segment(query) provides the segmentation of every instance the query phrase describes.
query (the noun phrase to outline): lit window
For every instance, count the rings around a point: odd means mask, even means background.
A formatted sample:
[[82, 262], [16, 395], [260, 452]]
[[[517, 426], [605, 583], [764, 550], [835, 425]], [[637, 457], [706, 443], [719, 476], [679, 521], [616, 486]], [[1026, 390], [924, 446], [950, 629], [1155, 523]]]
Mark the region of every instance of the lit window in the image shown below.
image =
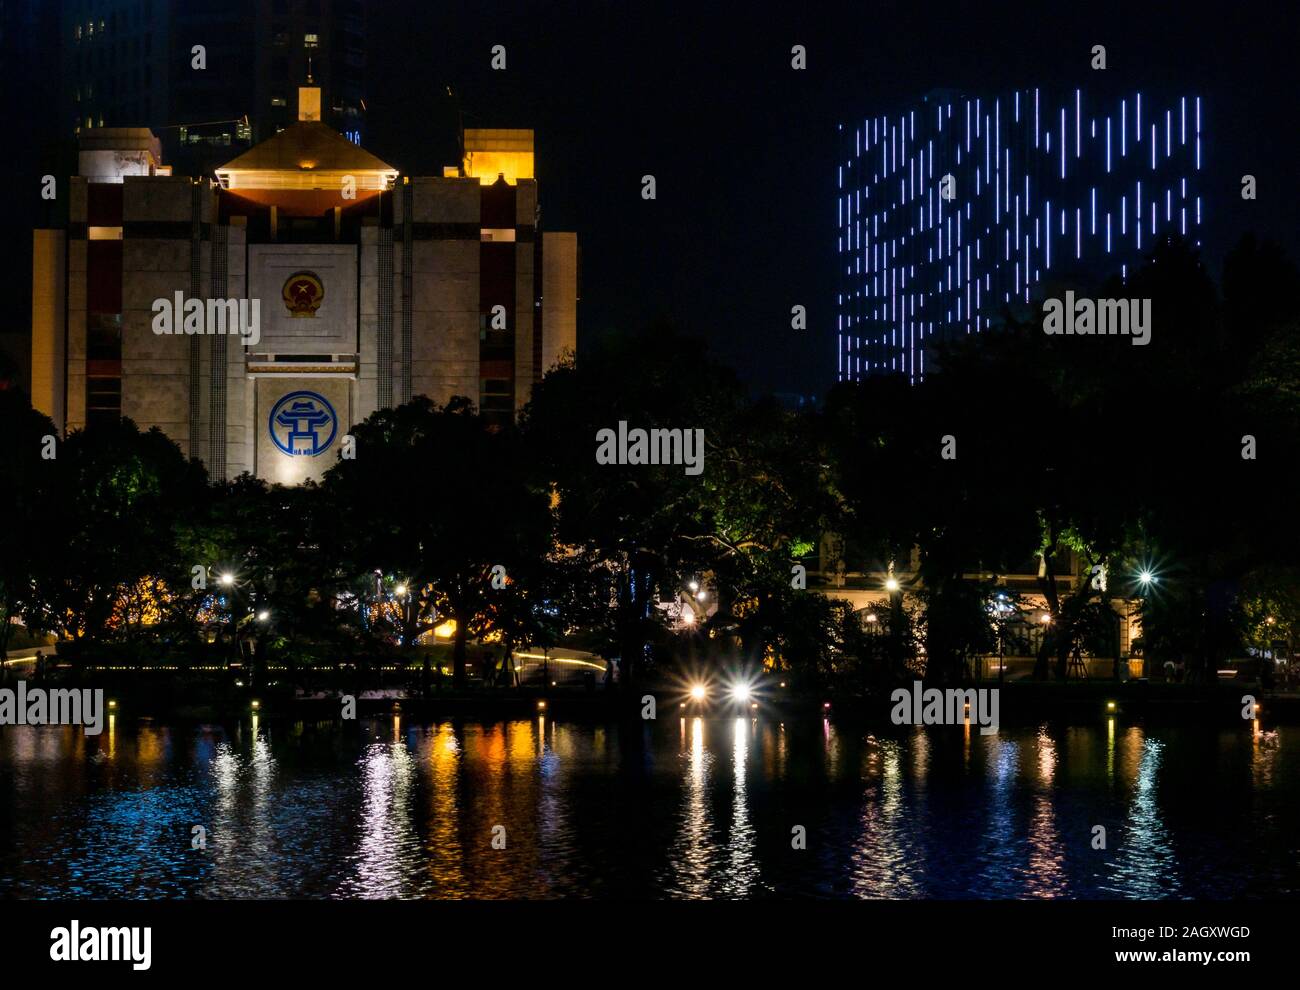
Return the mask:
[[271, 105], [274, 107], [285, 107], [287, 104], [286, 98], [282, 96], [276, 96], [271, 98]]
[[311, 49], [317, 48], [319, 45], [318, 34], [314, 33], [308, 33], [304, 35], [304, 47]]

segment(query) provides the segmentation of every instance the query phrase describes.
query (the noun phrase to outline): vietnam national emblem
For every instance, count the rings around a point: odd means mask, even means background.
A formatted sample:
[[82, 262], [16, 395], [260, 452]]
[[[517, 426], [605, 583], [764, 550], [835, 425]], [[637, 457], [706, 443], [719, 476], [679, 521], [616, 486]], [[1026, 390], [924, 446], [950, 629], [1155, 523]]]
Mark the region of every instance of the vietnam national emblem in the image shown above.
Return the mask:
[[325, 292], [322, 282], [316, 274], [306, 271], [299, 271], [289, 276], [282, 289], [282, 298], [291, 316], [295, 318], [307, 318], [314, 317], [323, 300]]

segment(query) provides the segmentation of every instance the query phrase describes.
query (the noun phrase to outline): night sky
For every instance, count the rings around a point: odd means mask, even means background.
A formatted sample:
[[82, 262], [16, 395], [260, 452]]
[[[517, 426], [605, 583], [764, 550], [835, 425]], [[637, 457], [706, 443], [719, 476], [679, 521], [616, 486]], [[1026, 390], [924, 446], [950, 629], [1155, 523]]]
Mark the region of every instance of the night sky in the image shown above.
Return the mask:
[[[432, 170], [453, 157], [455, 111], [442, 95], [453, 86], [467, 126], [535, 127], [543, 226], [579, 232], [584, 255], [580, 335], [588, 339], [639, 327], [665, 315], [730, 365], [758, 392], [820, 393], [834, 378], [835, 208], [837, 128], [873, 113], [899, 112], [934, 87], [998, 94], [1016, 87], [1082, 87], [1096, 95], [1147, 90], [1204, 97], [1206, 258], [1216, 276], [1224, 249], [1248, 229], [1277, 238], [1297, 257], [1298, 53], [1299, 32], [1293, 4], [1231, 4], [1210, 16], [1187, 4], [1160, 4], [1154, 13], [1087, 3], [1045, 13], [1042, 2], [993, 11], [994, 4], [864, 3], [808, 5], [777, 15], [747, 4], [716, 14], [697, 4], [439, 2], [396, 0], [371, 6], [370, 148], [406, 171]], [[1254, 203], [1240, 199], [1240, 176], [1254, 173], [1260, 188]], [[808, 307], [809, 330], [790, 329], [790, 308], [798, 302]], [[1108, 68], [1102, 73], [1088, 67], [1094, 44], [1106, 45]], [[646, 172], [656, 176], [658, 200], [642, 201], [640, 179]], [[793, 44], [808, 48], [808, 70], [790, 69]], [[490, 69], [490, 48], [507, 47], [507, 71]]]

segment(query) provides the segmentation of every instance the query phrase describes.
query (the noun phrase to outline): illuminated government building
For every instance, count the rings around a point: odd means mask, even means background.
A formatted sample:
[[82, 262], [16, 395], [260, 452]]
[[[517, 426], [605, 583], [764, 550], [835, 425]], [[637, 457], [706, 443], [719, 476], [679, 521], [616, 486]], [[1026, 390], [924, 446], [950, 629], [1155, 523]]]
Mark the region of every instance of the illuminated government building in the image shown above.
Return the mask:
[[[548, 369], [576, 351], [577, 235], [540, 231], [532, 130], [465, 130], [462, 163], [438, 176], [406, 176], [322, 122], [318, 87], [301, 88], [297, 121], [216, 168], [214, 176], [182, 177], [162, 163], [158, 138], [146, 128], [92, 128], [80, 134], [80, 174], [70, 180], [67, 228], [37, 230], [34, 235], [32, 403], [67, 431], [123, 415], [145, 429], [157, 426], [220, 481], [247, 471], [267, 481], [292, 484], [320, 476], [335, 460], [350, 428], [374, 412], [424, 394], [440, 404], [458, 395], [470, 397], [489, 419], [508, 420], [529, 399], [532, 386]], [[174, 300], [200, 300], [207, 318], [203, 332], [159, 332], [159, 309]], [[213, 333], [212, 315], [226, 312], [216, 299], [258, 304], [257, 334]]]
[[876, 116], [841, 127], [837, 203], [837, 377], [841, 382], [878, 374], [900, 374], [918, 382], [933, 363], [933, 344], [996, 327], [1008, 309], [1036, 304], [1057, 289], [1093, 285], [1140, 262], [1159, 238], [1176, 234], [1199, 246], [1203, 219], [1199, 184], [1202, 166], [1202, 107], [1200, 97], [1161, 99], [1137, 93], [1102, 102], [1075, 88], [1067, 93], [1026, 89], [987, 99], [937, 90], [903, 113]]

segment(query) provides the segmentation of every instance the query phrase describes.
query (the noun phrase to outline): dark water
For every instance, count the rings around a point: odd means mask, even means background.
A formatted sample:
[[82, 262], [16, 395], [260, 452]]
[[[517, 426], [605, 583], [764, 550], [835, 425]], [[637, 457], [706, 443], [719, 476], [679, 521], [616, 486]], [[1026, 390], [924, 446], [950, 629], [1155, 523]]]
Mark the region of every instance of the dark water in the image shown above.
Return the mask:
[[[1144, 729], [1135, 725], [1046, 726], [985, 737], [960, 727], [924, 729], [893, 739], [819, 722], [671, 719], [639, 726], [571, 724], [541, 718], [503, 723], [367, 721], [351, 725], [274, 723], [186, 727], [114, 726], [93, 740], [72, 729], [9, 727], [0, 730], [0, 897], [519, 898], [618, 896], [677, 898], [799, 897], [1153, 898], [1295, 896], [1300, 889], [1300, 730]], [[206, 828], [206, 849], [191, 849], [194, 825]], [[793, 827], [806, 829], [806, 850], [792, 849]], [[1106, 849], [1092, 848], [1094, 825], [1106, 828]], [[504, 826], [505, 849], [493, 849], [494, 826]]]

